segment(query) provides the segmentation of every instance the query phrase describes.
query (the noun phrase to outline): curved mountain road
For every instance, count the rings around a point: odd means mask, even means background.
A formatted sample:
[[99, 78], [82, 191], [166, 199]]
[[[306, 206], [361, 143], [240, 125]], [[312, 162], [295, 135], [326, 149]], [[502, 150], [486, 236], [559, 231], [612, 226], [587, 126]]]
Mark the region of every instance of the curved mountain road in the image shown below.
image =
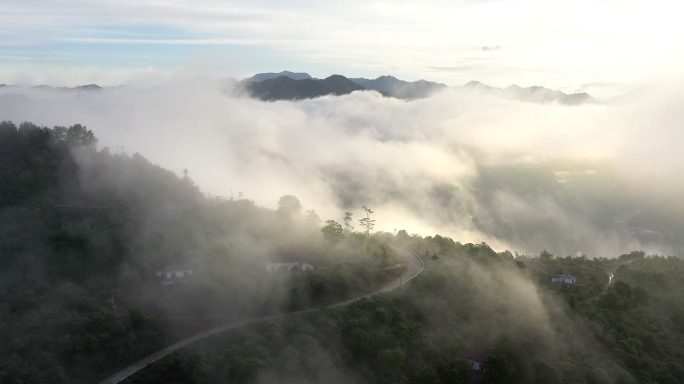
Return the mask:
[[[142, 359], [121, 370], [105, 379], [101, 380], [98, 384], [114, 384], [121, 381], [155, 361], [160, 359], [172, 353], [176, 350], [186, 347], [200, 340], [226, 331], [234, 328], [249, 324], [272, 320], [283, 316], [300, 314], [324, 308], [331, 308], [343, 306], [365, 297], [371, 297], [371, 292], [364, 295], [342, 302], [322, 307], [313, 308], [295, 312], [289, 312], [273, 315], [249, 318], [244, 319], [208, 330], [177, 342]], [[423, 262], [417, 254], [410, 249], [393, 246], [406, 260], [409, 269], [399, 277], [378, 288], [378, 291], [387, 292], [397, 288], [401, 279], [402, 285], [410, 280], [422, 272], [424, 266]]]

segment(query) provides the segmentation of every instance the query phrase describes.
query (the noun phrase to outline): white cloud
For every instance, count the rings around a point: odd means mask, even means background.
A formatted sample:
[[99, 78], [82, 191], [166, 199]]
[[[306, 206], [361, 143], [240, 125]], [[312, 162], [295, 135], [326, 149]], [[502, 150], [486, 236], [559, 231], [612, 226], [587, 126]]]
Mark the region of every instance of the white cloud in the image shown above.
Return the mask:
[[[376, 209], [379, 229], [405, 228], [411, 233], [441, 233], [467, 241], [487, 241], [500, 247], [512, 243], [516, 250], [538, 252], [537, 248], [550, 243], [569, 253], [595, 251], [614, 253], [632, 245], [618, 242], [613, 234], [601, 233], [588, 217], [565, 198], [549, 190], [525, 193], [507, 189], [527, 186], [524, 177], [517, 185], [515, 176], [501, 186], [483, 188], [481, 184], [492, 177], [491, 165], [508, 166], [516, 172], [535, 165], [574, 164], [577, 175], [601, 175], [601, 164], [609, 164], [624, 173], [635, 193], [644, 187], [658, 199], [663, 191], [679, 191], [682, 183], [674, 176], [684, 172], [684, 159], [680, 152], [681, 90], [670, 93], [664, 91], [624, 107], [538, 105], [447, 91], [428, 99], [408, 102], [380, 97], [377, 93], [361, 92], [342, 97], [325, 97], [307, 101], [264, 103], [256, 100], [226, 97], [208, 84], [194, 83], [144, 92], [116, 90], [55, 100], [32, 101], [14, 97], [0, 98], [0, 118], [20, 122], [26, 120], [49, 126], [83, 123], [96, 132], [102, 146], [125, 146], [127, 153], [139, 152], [154, 162], [178, 172], [187, 167], [192, 178], [206, 191], [225, 196], [242, 191], [246, 197], [272, 207], [279, 196], [292, 193], [325, 218], [341, 217], [341, 211], [358, 209], [362, 203]], [[549, 238], [545, 230], [564, 234], [562, 240]], [[0, 89], [0, 94], [16, 93], [17, 89]], [[575, 249], [580, 238], [585, 249]], [[33, 100], [41, 96], [33, 90]]]
[[[95, 45], [131, 43], [192, 45], [241, 44], [264, 46], [279, 52], [285, 57], [314, 65], [332, 65], [350, 68], [350, 72], [384, 74], [385, 68], [393, 66], [409, 80], [425, 78], [454, 85], [465, 83], [474, 77], [497, 86], [506, 86], [514, 83], [525, 86], [536, 85], [572, 90], [581, 84], [600, 81], [627, 83], [641, 80], [664, 63], [682, 63], [683, 53], [677, 39], [684, 34], [684, 27], [678, 20], [679, 3], [664, 0], [653, 2], [579, 0], [571, 4], [555, 1], [527, 0], [480, 2], [353, 1], [344, 2], [297, 1], [293, 2], [195, 1], [168, 0], [155, 2], [113, 1], [11, 1], [0, 4], [0, 11], [5, 17], [0, 30], [0, 44], [47, 43], [68, 39], [73, 42]], [[497, 63], [464, 73], [460, 71], [433, 72], [430, 68], [448, 68], [464, 58], [480, 54], [498, 57]], [[482, 46], [493, 42], [507, 49], [483, 52]]]

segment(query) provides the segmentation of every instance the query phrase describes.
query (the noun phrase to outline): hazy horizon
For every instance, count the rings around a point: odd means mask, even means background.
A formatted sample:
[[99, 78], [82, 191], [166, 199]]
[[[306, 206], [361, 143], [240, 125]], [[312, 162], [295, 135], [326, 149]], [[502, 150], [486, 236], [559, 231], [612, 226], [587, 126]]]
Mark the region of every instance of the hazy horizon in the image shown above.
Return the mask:
[[256, 73], [287, 69], [308, 72], [316, 78], [339, 72], [351, 77], [375, 78], [389, 73], [408, 81], [425, 79], [453, 86], [473, 80], [500, 87], [516, 84], [524, 87], [539, 85], [572, 93], [585, 91], [599, 98], [609, 98], [644, 86], [670, 75], [679, 73], [684, 55], [678, 47], [678, 37], [683, 33], [676, 6], [670, 2], [645, 3], [634, 1], [583, 1], [561, 6], [538, 0], [435, 2], [406, 1], [389, 4], [380, 1], [326, 2], [299, 1], [286, 3], [233, 1], [229, 2], [168, 0], [152, 3], [68, 0], [52, 1], [38, 0], [30, 2], [11, 0], [0, 5], [6, 21], [0, 30], [0, 84], [73, 86], [94, 83], [108, 86], [125, 84], [145, 89], [179, 79], [203, 76], [212, 79], [227, 77], [244, 78]]

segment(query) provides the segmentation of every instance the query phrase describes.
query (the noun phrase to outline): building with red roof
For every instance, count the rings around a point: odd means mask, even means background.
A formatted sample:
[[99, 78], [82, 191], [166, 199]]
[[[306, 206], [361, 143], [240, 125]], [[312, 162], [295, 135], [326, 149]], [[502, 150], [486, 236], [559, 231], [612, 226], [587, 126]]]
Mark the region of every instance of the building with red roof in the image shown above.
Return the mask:
[[485, 372], [485, 363], [487, 359], [487, 355], [484, 350], [476, 349], [472, 349], [467, 353], [465, 357], [472, 366], [474, 370], [481, 372]]

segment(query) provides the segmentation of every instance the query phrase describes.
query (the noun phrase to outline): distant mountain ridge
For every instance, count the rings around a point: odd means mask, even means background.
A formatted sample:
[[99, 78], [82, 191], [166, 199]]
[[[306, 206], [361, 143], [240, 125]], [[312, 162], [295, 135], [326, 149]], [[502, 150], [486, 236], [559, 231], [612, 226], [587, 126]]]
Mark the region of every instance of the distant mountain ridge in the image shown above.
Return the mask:
[[257, 82], [248, 80], [244, 80], [239, 83], [251, 97], [265, 101], [288, 100], [298, 100], [318, 97], [328, 95], [343, 95], [360, 90], [366, 90], [366, 88], [355, 83], [343, 76], [339, 75], [333, 75], [325, 79], [320, 80], [311, 78], [307, 78], [299, 80], [293, 79], [285, 75], [281, 75], [277, 77]]
[[[244, 95], [265, 101], [309, 99], [329, 95], [345, 95], [355, 91], [374, 90], [386, 97], [391, 97], [407, 100], [414, 100], [430, 97], [442, 91], [471, 92], [512, 100], [542, 104], [553, 103], [572, 106], [590, 103], [613, 105], [623, 104], [635, 100], [634, 94], [627, 97], [619, 96], [601, 103], [585, 92], [569, 94], [539, 86], [523, 87], [512, 85], [505, 88], [492, 87], [477, 81], [471, 81], [462, 86], [451, 87], [444, 84], [423, 80], [409, 82], [387, 75], [374, 79], [350, 78], [340, 75], [333, 75], [324, 79], [317, 79], [306, 73], [284, 71], [277, 73], [260, 73], [240, 81], [230, 78], [211, 80], [204, 78], [196, 78], [191, 83], [205, 87], [218, 87], [225, 95], [238, 97]], [[9, 85], [0, 84], [0, 89], [29, 89], [57, 94], [66, 93], [98, 92], [117, 89], [135, 89], [124, 85], [113, 87], [101, 87], [95, 84], [84, 85], [71, 88], [67, 87], [54, 87], [43, 85], [27, 88]]]
[[[77, 86], [72, 88], [66, 87], [53, 87], [46, 85], [40, 85], [30, 88], [43, 90], [48, 91], [99, 91], [104, 88], [94, 84], [90, 84], [88, 85]], [[115, 86], [110, 88], [116, 88]]]
[[588, 103], [598, 103], [598, 101], [585, 92], [580, 93], [566, 94], [557, 90], [553, 90], [539, 86], [535, 86], [524, 88], [516, 85], [512, 85], [506, 88], [500, 88], [488, 86], [477, 81], [472, 81], [462, 86], [457, 88], [480, 92], [480, 93], [499, 97], [507, 99], [545, 104], [543, 103], [555, 102], [567, 105], [578, 105]]
[[278, 73], [260, 73], [253, 76], [249, 78], [242, 80], [244, 81], [259, 82], [276, 78], [280, 76], [286, 76], [294, 80], [298, 80], [313, 79], [308, 73], [296, 73], [288, 71], [283, 71]]
[[376, 79], [352, 78], [350, 80], [367, 88], [379, 91], [401, 99], [416, 99], [430, 97], [436, 92], [449, 88], [446, 85], [439, 83], [422, 80], [411, 82], [404, 81], [391, 76], [381, 76]]

